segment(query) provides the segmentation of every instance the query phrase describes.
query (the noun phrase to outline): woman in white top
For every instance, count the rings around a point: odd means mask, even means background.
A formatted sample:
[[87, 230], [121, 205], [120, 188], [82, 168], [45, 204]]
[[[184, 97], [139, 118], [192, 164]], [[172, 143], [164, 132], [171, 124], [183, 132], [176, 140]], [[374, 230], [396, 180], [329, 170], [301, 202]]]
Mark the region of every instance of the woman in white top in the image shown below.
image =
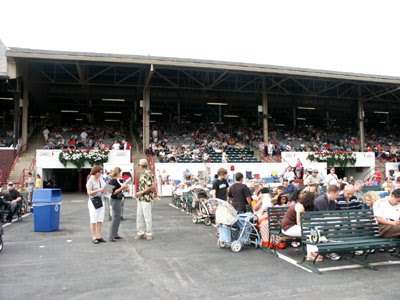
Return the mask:
[[94, 244], [98, 244], [100, 242], [106, 242], [101, 236], [101, 227], [104, 220], [105, 211], [104, 202], [103, 206], [97, 209], [94, 206], [91, 200], [92, 197], [100, 196], [102, 199], [103, 197], [102, 193], [106, 184], [105, 181], [101, 178], [102, 172], [102, 168], [98, 166], [94, 166], [91, 170], [89, 179], [86, 184], [87, 192], [88, 196], [89, 194], [88, 204], [90, 220], [90, 225], [92, 236], [92, 240]]

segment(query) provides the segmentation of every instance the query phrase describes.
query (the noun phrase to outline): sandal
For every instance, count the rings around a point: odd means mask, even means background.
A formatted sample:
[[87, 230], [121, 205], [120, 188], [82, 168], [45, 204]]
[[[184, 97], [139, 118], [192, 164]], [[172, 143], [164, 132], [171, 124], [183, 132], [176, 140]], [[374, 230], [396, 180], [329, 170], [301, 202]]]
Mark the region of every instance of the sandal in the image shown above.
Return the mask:
[[100, 242], [96, 239], [94, 239], [91, 241], [95, 244], [98, 244]]
[[102, 238], [97, 239], [98, 242], [106, 242], [106, 240]]

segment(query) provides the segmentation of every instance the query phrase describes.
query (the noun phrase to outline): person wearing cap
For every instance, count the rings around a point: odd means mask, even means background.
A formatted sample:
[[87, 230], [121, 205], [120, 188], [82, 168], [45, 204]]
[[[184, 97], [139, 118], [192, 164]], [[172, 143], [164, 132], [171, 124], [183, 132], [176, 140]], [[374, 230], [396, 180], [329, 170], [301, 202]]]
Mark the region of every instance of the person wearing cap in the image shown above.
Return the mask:
[[308, 187], [316, 187], [317, 191], [317, 194], [320, 194], [321, 192], [321, 184], [320, 179], [318, 175], [318, 169], [313, 169], [311, 174], [307, 177], [305, 181], [305, 185]]
[[153, 240], [152, 223], [152, 207], [154, 199], [154, 192], [156, 188], [155, 183], [154, 176], [148, 168], [148, 163], [146, 159], [141, 159], [139, 162], [139, 166], [141, 173], [139, 179], [139, 190], [136, 194], [137, 202], [137, 233], [134, 239], [139, 240], [145, 238], [145, 234], [147, 240]]
[[20, 193], [15, 189], [13, 182], [9, 181], [8, 184], [7, 189], [8, 191], [5, 196], [5, 200], [4, 203], [6, 207], [9, 211], [7, 216], [6, 218], [7, 222], [11, 222], [13, 217], [13, 216], [17, 210], [18, 206], [22, 201], [22, 197]]

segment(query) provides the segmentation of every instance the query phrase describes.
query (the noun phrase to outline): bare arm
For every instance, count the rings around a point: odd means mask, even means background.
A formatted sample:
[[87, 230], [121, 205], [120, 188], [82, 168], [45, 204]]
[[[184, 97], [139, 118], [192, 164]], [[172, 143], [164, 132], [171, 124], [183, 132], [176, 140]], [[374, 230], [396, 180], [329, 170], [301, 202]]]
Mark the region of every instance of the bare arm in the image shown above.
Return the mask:
[[395, 221], [387, 220], [381, 217], [378, 217], [377, 215], [376, 219], [378, 223], [378, 224], [387, 225], [400, 225], [400, 221], [399, 220]]
[[87, 186], [87, 194], [90, 196], [92, 196], [100, 192], [103, 192], [104, 188], [100, 188], [96, 190], [92, 190], [92, 188], [89, 184], [89, 186]]

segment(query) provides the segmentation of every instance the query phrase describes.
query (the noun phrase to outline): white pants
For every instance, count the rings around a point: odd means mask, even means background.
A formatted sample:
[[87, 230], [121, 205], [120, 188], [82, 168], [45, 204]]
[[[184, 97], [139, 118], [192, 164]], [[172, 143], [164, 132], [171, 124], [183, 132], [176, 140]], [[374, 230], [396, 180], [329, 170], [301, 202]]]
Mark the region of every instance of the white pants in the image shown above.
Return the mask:
[[146, 235], [151, 236], [152, 234], [152, 209], [153, 201], [148, 202], [144, 201], [137, 201], [137, 231], [138, 235], [144, 235], [146, 232]]
[[101, 208], [95, 209], [95, 208], [91, 200], [89, 198], [88, 202], [88, 206], [90, 219], [90, 223], [93, 224], [104, 221], [105, 209], [105, 205], [103, 200], [103, 205]]
[[299, 225], [295, 225], [291, 227], [287, 230], [288, 231], [282, 230], [282, 234], [283, 233], [288, 236], [295, 237], [301, 237], [301, 226]]
[[[297, 237], [301, 237], [301, 226], [299, 225], [294, 225], [286, 231], [282, 230], [282, 234], [283, 233], [288, 236]], [[318, 247], [315, 245], [309, 245], [309, 243], [306, 247], [307, 251], [308, 254], [312, 252], [318, 252]]]

